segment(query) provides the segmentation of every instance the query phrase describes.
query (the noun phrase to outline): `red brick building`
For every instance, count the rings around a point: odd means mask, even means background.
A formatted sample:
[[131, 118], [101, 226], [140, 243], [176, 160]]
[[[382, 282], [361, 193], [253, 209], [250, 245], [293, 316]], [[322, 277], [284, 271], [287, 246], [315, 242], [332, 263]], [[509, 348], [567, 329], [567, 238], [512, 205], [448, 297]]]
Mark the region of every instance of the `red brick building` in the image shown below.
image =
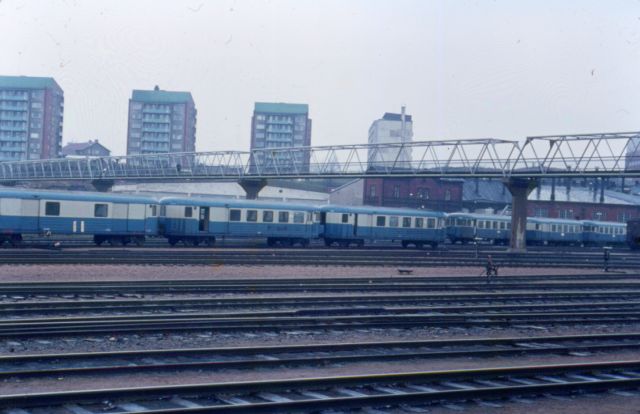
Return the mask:
[[363, 204], [368, 205], [394, 207], [421, 208], [448, 212], [460, 211], [462, 207], [463, 180], [455, 179], [409, 178], [366, 178], [364, 182]]

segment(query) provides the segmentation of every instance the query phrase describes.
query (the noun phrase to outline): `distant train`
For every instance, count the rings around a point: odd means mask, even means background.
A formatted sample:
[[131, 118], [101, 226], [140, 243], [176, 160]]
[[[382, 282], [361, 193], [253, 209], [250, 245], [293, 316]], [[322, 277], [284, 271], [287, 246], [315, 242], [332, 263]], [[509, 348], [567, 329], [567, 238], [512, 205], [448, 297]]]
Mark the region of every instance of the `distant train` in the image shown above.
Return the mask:
[[[585, 220], [581, 221], [577, 220], [529, 217], [526, 226], [526, 239], [528, 245], [583, 245], [587, 246], [610, 245], [623, 245], [626, 240], [626, 224], [622, 223]], [[468, 243], [478, 239], [498, 244], [508, 244], [511, 236], [511, 218], [507, 216], [474, 214], [475, 213], [452, 213], [447, 216], [447, 237], [453, 243]]]
[[[0, 244], [20, 245], [25, 235], [90, 235], [98, 246], [105, 243], [115, 246], [133, 244], [142, 245], [147, 237], [164, 237], [170, 245], [199, 246], [213, 246], [219, 238], [263, 238], [269, 246], [291, 247], [296, 246], [306, 247], [314, 240], [322, 240], [326, 246], [348, 247], [352, 245], [359, 247], [378, 241], [398, 242], [404, 247], [422, 248], [427, 245], [433, 248], [448, 241], [452, 243], [468, 243], [478, 239], [498, 244], [508, 244], [511, 236], [511, 222], [508, 216], [456, 213], [448, 214], [433, 211], [365, 206], [356, 207], [329, 205], [320, 207], [302, 204], [226, 199], [211, 199], [192, 197], [167, 197], [158, 199], [143, 196], [80, 192], [40, 191], [0, 189]], [[624, 243], [626, 238], [626, 224], [619, 223], [540, 218], [528, 218], [526, 232], [527, 244], [615, 245]]]
[[627, 222], [627, 236], [626, 240], [627, 244], [631, 249], [636, 250], [640, 250], [640, 219], [632, 219]]

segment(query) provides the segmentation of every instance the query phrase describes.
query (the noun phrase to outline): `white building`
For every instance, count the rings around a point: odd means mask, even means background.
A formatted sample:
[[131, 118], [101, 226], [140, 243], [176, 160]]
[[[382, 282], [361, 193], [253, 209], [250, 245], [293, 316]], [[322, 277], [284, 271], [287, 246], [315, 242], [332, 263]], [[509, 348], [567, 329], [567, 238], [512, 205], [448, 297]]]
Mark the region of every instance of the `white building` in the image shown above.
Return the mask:
[[[385, 113], [381, 119], [374, 121], [369, 129], [368, 144], [404, 144], [412, 142], [413, 132], [411, 115], [406, 115], [404, 105], [400, 114], [392, 113]], [[411, 147], [399, 147], [369, 150], [368, 159], [368, 168], [411, 168]]]

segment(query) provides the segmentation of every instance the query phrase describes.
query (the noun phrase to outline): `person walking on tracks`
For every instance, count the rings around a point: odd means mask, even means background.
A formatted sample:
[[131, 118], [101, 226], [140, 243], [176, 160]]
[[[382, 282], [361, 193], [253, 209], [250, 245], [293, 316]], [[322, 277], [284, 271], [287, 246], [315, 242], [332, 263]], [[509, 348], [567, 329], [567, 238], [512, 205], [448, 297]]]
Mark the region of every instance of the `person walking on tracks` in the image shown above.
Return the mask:
[[498, 270], [497, 266], [493, 263], [492, 256], [488, 254], [487, 259], [486, 266], [486, 281], [488, 285], [491, 281], [493, 276], [498, 276]]

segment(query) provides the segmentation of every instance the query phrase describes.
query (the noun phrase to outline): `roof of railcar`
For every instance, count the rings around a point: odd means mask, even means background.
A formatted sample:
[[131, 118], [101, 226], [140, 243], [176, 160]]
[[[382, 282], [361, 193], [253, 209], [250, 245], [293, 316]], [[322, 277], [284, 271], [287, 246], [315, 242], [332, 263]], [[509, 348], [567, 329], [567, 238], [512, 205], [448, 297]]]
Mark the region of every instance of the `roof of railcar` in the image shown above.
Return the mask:
[[410, 216], [445, 217], [446, 213], [437, 211], [410, 209], [370, 206], [351, 206], [329, 205], [320, 206], [320, 210], [324, 212], [350, 213], [371, 214], [399, 215]]
[[136, 195], [90, 192], [57, 191], [18, 189], [12, 189], [0, 188], [0, 198], [36, 199], [59, 200], [88, 201], [115, 202], [128, 202], [146, 204], [158, 204], [155, 198]]
[[224, 199], [211, 199], [196, 197], [166, 197], [160, 199], [160, 204], [167, 205], [203, 206], [214, 207], [229, 207], [244, 208], [267, 209], [318, 211], [318, 208], [312, 205], [296, 203], [280, 202], [252, 200]]

